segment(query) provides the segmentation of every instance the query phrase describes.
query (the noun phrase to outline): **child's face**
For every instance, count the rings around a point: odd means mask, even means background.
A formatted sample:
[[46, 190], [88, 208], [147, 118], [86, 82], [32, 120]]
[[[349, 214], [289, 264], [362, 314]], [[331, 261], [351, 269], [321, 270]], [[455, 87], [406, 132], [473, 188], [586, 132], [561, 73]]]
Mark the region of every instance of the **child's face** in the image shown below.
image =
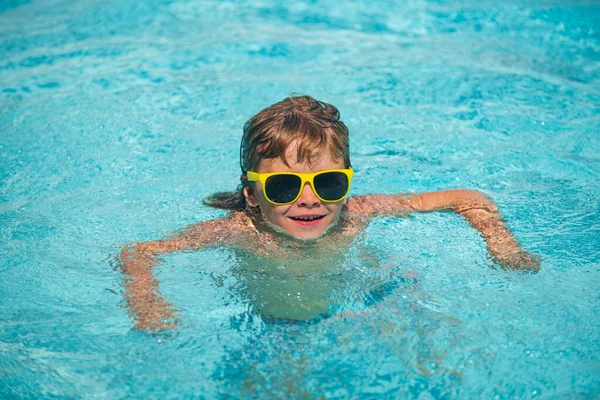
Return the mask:
[[[310, 185], [306, 183], [298, 199], [294, 203], [285, 205], [276, 205], [266, 200], [260, 182], [255, 182], [255, 189], [247, 187], [243, 190], [249, 206], [258, 206], [267, 221], [294, 237], [304, 239], [314, 239], [322, 235], [328, 227], [337, 222], [346, 199], [335, 202], [322, 202], [315, 194]], [[310, 173], [325, 170], [345, 168], [343, 160], [335, 160], [328, 150], [319, 155], [311, 167], [305, 163], [297, 163], [296, 158], [296, 148], [292, 145], [286, 150], [286, 158], [290, 164], [288, 168], [280, 158], [270, 159], [262, 159], [255, 172], [261, 173], [284, 172]], [[312, 217], [308, 221], [307, 217]]]

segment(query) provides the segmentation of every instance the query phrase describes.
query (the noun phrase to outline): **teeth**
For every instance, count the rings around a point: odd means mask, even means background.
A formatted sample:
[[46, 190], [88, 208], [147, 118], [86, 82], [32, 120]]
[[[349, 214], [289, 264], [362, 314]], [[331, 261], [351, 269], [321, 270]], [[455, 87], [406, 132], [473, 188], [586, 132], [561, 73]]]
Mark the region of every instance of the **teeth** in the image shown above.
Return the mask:
[[294, 219], [302, 220], [307, 221], [309, 221], [321, 218], [320, 216], [314, 216], [310, 217], [294, 217]]

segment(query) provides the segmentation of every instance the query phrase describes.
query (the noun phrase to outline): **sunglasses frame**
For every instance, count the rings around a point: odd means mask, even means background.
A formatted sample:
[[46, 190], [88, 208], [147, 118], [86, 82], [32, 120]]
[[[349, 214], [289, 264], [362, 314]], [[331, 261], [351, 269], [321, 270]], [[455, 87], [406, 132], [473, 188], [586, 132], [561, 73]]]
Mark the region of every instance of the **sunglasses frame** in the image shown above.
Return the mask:
[[[354, 173], [352, 168], [341, 169], [325, 170], [310, 173], [280, 172], [264, 173], [259, 173], [252, 171], [247, 171], [247, 180], [251, 182], [260, 182], [265, 199], [275, 205], [286, 205], [294, 203], [301, 195], [304, 187], [308, 182], [316, 197], [323, 202], [332, 203], [340, 201], [347, 197], [350, 190], [352, 178]], [[299, 177], [301, 180], [300, 188], [298, 193], [292, 201], [281, 203], [272, 201], [267, 195], [265, 190], [266, 180], [270, 177], [277, 175], [291, 175]], [[336, 172], [343, 173], [348, 178], [348, 187], [346, 193], [340, 198], [336, 200], [324, 200], [318, 193], [314, 186], [314, 178], [318, 175], [332, 172]]]

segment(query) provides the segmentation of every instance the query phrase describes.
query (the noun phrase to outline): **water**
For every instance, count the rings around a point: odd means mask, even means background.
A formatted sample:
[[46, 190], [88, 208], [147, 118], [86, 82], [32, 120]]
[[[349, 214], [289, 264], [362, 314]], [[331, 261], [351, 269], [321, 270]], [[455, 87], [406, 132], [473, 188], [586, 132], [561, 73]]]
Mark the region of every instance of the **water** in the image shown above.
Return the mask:
[[[0, 398], [221, 398], [273, 397], [382, 398], [593, 398], [600, 393], [599, 198], [600, 8], [592, 1], [513, 2], [435, 1], [333, 3], [169, 1], [139, 2], [54, 0], [41, 2], [3, 1], [0, 10]], [[542, 259], [542, 271], [534, 276], [492, 269], [481, 238], [459, 217], [446, 213], [374, 220], [339, 265], [348, 284], [330, 294], [335, 306], [329, 318], [309, 323], [280, 323], [259, 318], [240, 273], [244, 261], [229, 249], [169, 255], [157, 269], [162, 295], [181, 312], [180, 327], [171, 335], [152, 335], [134, 330], [122, 298], [122, 275], [109, 262], [125, 242], [155, 239], [193, 223], [225, 215], [201, 205], [202, 198], [216, 191], [234, 189], [238, 178], [238, 148], [242, 124], [255, 112], [295, 91], [338, 105], [351, 133], [351, 156], [356, 172], [352, 194], [414, 192], [461, 187], [482, 190], [495, 200], [521, 244]]]

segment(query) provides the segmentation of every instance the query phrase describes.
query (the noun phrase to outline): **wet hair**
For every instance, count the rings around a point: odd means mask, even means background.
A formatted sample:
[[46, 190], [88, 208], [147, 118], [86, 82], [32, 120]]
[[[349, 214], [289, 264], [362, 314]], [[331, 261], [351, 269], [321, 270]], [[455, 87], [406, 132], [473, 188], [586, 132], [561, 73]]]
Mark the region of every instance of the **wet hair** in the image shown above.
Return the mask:
[[337, 108], [330, 104], [319, 101], [307, 95], [293, 95], [264, 109], [251, 118], [244, 126], [243, 135], [240, 147], [240, 166], [242, 171], [241, 184], [235, 192], [224, 192], [216, 193], [204, 199], [203, 203], [212, 207], [233, 210], [242, 210], [246, 208], [246, 202], [242, 192], [244, 187], [250, 184], [244, 177], [246, 172], [255, 170], [262, 159], [269, 159], [280, 158], [285, 165], [290, 166], [285, 154], [290, 145], [295, 144], [297, 162], [312, 165], [324, 150], [329, 151], [335, 160], [343, 160], [345, 167], [350, 167], [348, 127], [340, 120], [340, 114]]

